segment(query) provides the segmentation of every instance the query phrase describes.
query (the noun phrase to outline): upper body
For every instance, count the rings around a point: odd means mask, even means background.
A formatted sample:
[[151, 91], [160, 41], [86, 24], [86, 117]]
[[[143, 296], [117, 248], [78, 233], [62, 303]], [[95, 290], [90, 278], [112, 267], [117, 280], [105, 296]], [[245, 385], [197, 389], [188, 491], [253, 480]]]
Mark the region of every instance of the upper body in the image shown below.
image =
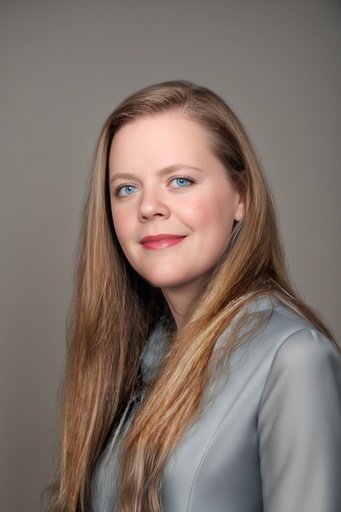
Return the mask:
[[[105, 122], [97, 146], [82, 227], [63, 399], [61, 463], [50, 512], [88, 512], [92, 500], [95, 512], [188, 512], [338, 512], [341, 495], [337, 481], [341, 467], [340, 355], [331, 331], [299, 297], [292, 285], [287, 271], [271, 195], [256, 154], [241, 123], [226, 103], [212, 91], [188, 82], [176, 81], [150, 86], [130, 96], [117, 107]], [[263, 317], [262, 329], [250, 329], [254, 316]], [[170, 341], [166, 348], [161, 324], [168, 330]]]
[[[187, 430], [167, 463], [161, 486], [161, 501], [164, 512], [339, 512], [341, 508], [341, 487], [338, 482], [341, 471], [341, 357], [325, 337], [299, 316], [278, 302], [265, 328], [247, 343], [235, 351], [229, 363], [228, 371], [213, 377], [205, 398], [206, 406], [200, 415]], [[113, 453], [107, 448], [97, 469], [93, 489], [94, 512], [111, 512], [115, 504], [115, 477], [117, 453]], [[160, 358], [160, 330], [155, 332], [143, 357], [143, 363], [151, 375]], [[261, 299], [253, 308], [258, 311], [273, 310], [270, 299]], [[217, 350], [227, 333], [217, 342]]]

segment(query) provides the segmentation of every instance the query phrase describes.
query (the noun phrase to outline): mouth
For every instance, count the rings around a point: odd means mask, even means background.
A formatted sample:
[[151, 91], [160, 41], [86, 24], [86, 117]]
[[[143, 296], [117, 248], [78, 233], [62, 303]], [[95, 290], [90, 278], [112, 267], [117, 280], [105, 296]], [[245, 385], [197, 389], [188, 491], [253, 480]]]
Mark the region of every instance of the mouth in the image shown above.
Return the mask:
[[139, 243], [145, 248], [151, 250], [159, 250], [164, 249], [177, 244], [184, 240], [185, 236], [169, 234], [160, 234], [153, 236], [148, 236], [141, 239]]

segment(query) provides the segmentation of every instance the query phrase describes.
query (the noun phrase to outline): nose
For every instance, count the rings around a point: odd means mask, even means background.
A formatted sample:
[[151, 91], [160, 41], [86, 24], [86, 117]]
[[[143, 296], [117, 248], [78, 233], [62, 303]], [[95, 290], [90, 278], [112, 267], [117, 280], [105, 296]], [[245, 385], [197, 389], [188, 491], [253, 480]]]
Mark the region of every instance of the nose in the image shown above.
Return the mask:
[[151, 189], [149, 190], [145, 190], [141, 193], [140, 198], [138, 213], [139, 220], [143, 222], [145, 221], [152, 220], [158, 218], [168, 218], [170, 214], [170, 209], [163, 195], [161, 190], [157, 189]]

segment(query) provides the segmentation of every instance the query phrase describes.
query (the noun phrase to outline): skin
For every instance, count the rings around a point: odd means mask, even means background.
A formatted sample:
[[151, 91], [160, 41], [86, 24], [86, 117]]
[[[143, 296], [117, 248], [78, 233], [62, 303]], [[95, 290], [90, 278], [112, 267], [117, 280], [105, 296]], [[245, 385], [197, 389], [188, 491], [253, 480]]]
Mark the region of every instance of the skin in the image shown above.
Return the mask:
[[243, 217], [245, 208], [242, 196], [232, 185], [222, 164], [210, 149], [206, 132], [198, 123], [178, 114], [159, 114], [154, 116], [141, 118], [125, 125], [116, 133], [111, 145], [109, 157], [109, 179], [112, 217], [118, 240], [129, 262], [138, 273], [153, 286], [160, 287], [168, 303], [178, 327], [182, 325], [182, 319], [187, 308], [224, 253], [230, 238], [234, 220], [239, 221]]

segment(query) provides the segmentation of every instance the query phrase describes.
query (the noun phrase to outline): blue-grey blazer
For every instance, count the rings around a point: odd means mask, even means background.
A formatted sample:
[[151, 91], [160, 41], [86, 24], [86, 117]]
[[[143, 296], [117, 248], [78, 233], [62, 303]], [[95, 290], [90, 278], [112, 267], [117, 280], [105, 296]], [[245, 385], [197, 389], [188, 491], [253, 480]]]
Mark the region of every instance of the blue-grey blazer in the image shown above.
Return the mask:
[[[330, 341], [297, 314], [277, 302], [266, 327], [248, 343], [235, 351], [229, 365], [228, 378], [224, 374], [218, 384], [214, 378], [207, 392], [207, 405], [201, 415], [188, 429], [167, 464], [162, 482], [161, 497], [163, 512], [341, 512], [341, 357]], [[115, 510], [115, 478], [117, 454], [108, 445], [97, 467], [93, 487], [93, 508], [95, 512], [107, 512]], [[160, 352], [157, 332], [152, 338], [144, 358], [145, 371], [152, 374]], [[257, 302], [255, 309], [261, 311], [271, 310], [274, 304], [267, 298]]]

